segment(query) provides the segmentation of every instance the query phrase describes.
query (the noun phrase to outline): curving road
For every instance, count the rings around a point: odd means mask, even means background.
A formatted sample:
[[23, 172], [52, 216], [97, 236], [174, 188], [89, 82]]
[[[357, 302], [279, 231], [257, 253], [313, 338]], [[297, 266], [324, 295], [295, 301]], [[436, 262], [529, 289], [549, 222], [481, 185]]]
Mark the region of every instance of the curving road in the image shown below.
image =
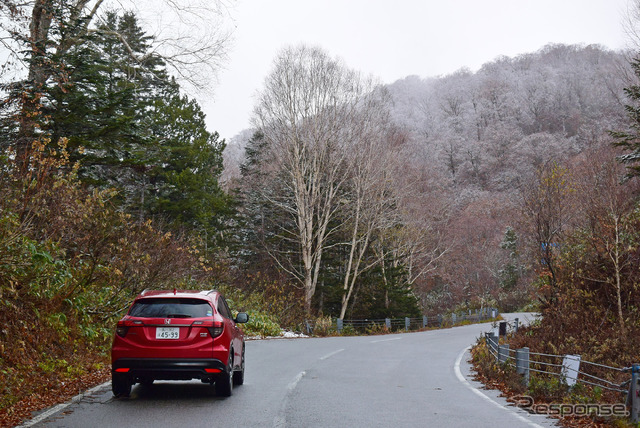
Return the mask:
[[[482, 386], [471, 379], [467, 348], [489, 328], [490, 324], [479, 324], [449, 329], [415, 333], [378, 336], [248, 341], [246, 353], [247, 364], [245, 384], [235, 388], [231, 398], [216, 397], [213, 387], [197, 382], [157, 382], [151, 387], [135, 386], [130, 399], [114, 400], [108, 384], [99, 386], [75, 402], [44, 412], [23, 426], [52, 427], [290, 427], [493, 427], [525, 427], [554, 426], [553, 421], [538, 415], [532, 415], [508, 405], [498, 392], [481, 390]], [[508, 320], [518, 315], [523, 320], [524, 314], [502, 314]]]

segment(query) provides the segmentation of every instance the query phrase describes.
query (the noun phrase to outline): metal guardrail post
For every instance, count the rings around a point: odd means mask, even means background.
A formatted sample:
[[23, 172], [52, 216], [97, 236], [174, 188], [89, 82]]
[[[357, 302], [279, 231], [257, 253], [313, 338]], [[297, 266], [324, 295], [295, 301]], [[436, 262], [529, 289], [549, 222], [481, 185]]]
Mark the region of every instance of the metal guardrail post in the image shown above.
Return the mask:
[[337, 327], [336, 325], [338, 333], [341, 334], [341, 332], [343, 328], [343, 319], [337, 319], [336, 321]]
[[506, 337], [507, 333], [507, 322], [505, 321], [501, 321], [499, 324], [499, 336], [503, 336]]
[[422, 319], [423, 319], [422, 323], [423, 328], [427, 327], [428, 323], [428, 318], [427, 316], [423, 316]]
[[529, 384], [530, 371], [529, 370], [530, 365], [529, 354], [529, 348], [527, 347], [516, 350], [516, 372], [523, 375], [523, 381], [526, 386], [530, 385]]
[[443, 317], [440, 313], [440, 315], [438, 315], [438, 319], [440, 328], [442, 328], [443, 322]]
[[391, 330], [391, 319], [389, 318], [385, 318], [385, 325], [388, 330]]
[[640, 386], [638, 383], [640, 380], [640, 364], [633, 364], [631, 371], [632, 375], [628, 395], [629, 393], [630, 409], [631, 412], [630, 416], [632, 424], [637, 424], [640, 420]]
[[498, 345], [498, 362], [500, 363], [504, 363], [507, 361], [509, 354], [509, 349], [510, 345], [508, 344], [504, 344], [502, 345]]
[[408, 331], [410, 327], [410, 318], [406, 317], [405, 318], [405, 331]]
[[514, 320], [514, 333], [517, 333], [519, 326], [519, 318], [516, 317]]
[[456, 323], [457, 317], [455, 313], [452, 313], [451, 317], [452, 321], [452, 325], [455, 325]]

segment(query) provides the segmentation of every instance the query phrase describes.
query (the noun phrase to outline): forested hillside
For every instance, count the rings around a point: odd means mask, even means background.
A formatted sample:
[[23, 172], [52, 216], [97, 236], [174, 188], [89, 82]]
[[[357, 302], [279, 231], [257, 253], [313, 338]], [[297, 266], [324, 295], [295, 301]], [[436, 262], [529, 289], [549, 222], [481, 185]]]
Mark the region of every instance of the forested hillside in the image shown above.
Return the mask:
[[[407, 132], [406, 158], [411, 160], [416, 182], [428, 178], [439, 184], [447, 195], [448, 218], [446, 230], [448, 255], [443, 258], [437, 273], [435, 291], [467, 299], [484, 296], [496, 298], [501, 306], [512, 309], [525, 301], [520, 293], [526, 291], [539, 270], [540, 244], [558, 245], [571, 224], [559, 224], [551, 236], [536, 236], [535, 221], [541, 207], [528, 206], [525, 202], [543, 175], [561, 171], [575, 180], [581, 180], [573, 166], [581, 158], [605, 150], [613, 160], [609, 131], [624, 128], [627, 120], [623, 106], [625, 102], [623, 89], [629, 75], [627, 62], [622, 55], [594, 46], [588, 47], [549, 45], [537, 52], [514, 58], [501, 58], [486, 64], [476, 73], [462, 70], [444, 78], [423, 80], [411, 76], [390, 86], [395, 102], [394, 115]], [[569, 212], [569, 205], [555, 208], [568, 218], [580, 215]], [[433, 209], [433, 199], [427, 198], [422, 206], [428, 211]]]
[[[371, 268], [354, 288], [361, 305], [377, 306], [366, 299], [385, 302], [376, 315], [390, 312], [385, 299], [388, 275], [394, 275], [393, 285], [405, 284], [418, 299], [420, 310], [430, 312], [495, 305], [510, 311], [542, 298], [537, 282], [545, 267], [553, 268], [555, 252], [570, 230], [586, 219], [573, 200], [579, 183], [590, 178], [580, 166], [592, 159], [602, 159], [603, 169], [616, 158], [610, 131], [628, 127], [624, 89], [633, 75], [625, 55], [596, 46], [548, 45], [537, 52], [513, 58], [497, 58], [476, 72], [461, 70], [447, 76], [433, 78], [407, 77], [383, 88], [388, 97], [388, 121], [375, 156], [385, 159], [385, 166], [374, 168], [392, 183], [384, 193], [393, 201], [380, 226], [372, 233], [362, 260]], [[341, 268], [349, 262], [348, 236], [337, 234], [322, 263], [318, 307], [332, 314], [345, 276]], [[250, 130], [234, 138], [225, 153], [227, 185], [247, 190], [247, 168], [256, 158], [256, 137], [247, 144]], [[267, 265], [278, 251], [264, 241], [258, 250]], [[542, 186], [565, 185], [554, 195], [542, 195]], [[285, 226], [272, 226], [273, 241]], [[363, 197], [381, 202], [369, 189]], [[542, 231], [540, 221], [557, 222]], [[352, 315], [373, 316], [369, 309]], [[386, 290], [376, 298], [376, 286]], [[242, 148], [247, 146], [246, 157], [243, 161]], [[624, 174], [623, 167], [617, 167], [617, 174]], [[245, 162], [242, 175], [238, 166]], [[355, 219], [353, 210], [346, 218]], [[263, 222], [259, 228], [269, 229]]]

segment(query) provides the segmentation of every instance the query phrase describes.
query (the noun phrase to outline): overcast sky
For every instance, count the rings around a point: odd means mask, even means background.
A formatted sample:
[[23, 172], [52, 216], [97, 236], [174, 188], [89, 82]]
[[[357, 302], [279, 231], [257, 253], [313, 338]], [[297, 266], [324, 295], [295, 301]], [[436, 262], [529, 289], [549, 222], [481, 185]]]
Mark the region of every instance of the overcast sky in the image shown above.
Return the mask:
[[536, 51], [548, 43], [581, 44], [599, 44], [611, 49], [623, 49], [627, 40], [621, 24], [630, 0], [306, 0], [238, 0], [237, 5], [229, 11], [235, 22], [234, 40], [226, 67], [220, 74], [213, 98], [198, 99], [207, 116], [208, 128], [227, 140], [249, 126], [256, 93], [261, 90], [264, 79], [272, 68], [274, 58], [282, 47], [303, 43], [323, 48], [332, 56], [340, 57], [351, 68], [373, 75], [387, 84], [410, 75], [429, 77], [449, 74], [463, 67], [473, 70], [501, 55], [512, 56]]

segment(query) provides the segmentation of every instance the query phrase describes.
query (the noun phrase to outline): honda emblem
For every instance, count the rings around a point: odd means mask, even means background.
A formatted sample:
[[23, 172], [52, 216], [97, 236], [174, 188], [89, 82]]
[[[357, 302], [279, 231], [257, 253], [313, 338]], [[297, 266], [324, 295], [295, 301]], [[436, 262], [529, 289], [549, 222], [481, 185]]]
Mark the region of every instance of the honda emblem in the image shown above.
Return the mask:
[[169, 324], [171, 323], [171, 319], [165, 319], [164, 322], [164, 324]]

